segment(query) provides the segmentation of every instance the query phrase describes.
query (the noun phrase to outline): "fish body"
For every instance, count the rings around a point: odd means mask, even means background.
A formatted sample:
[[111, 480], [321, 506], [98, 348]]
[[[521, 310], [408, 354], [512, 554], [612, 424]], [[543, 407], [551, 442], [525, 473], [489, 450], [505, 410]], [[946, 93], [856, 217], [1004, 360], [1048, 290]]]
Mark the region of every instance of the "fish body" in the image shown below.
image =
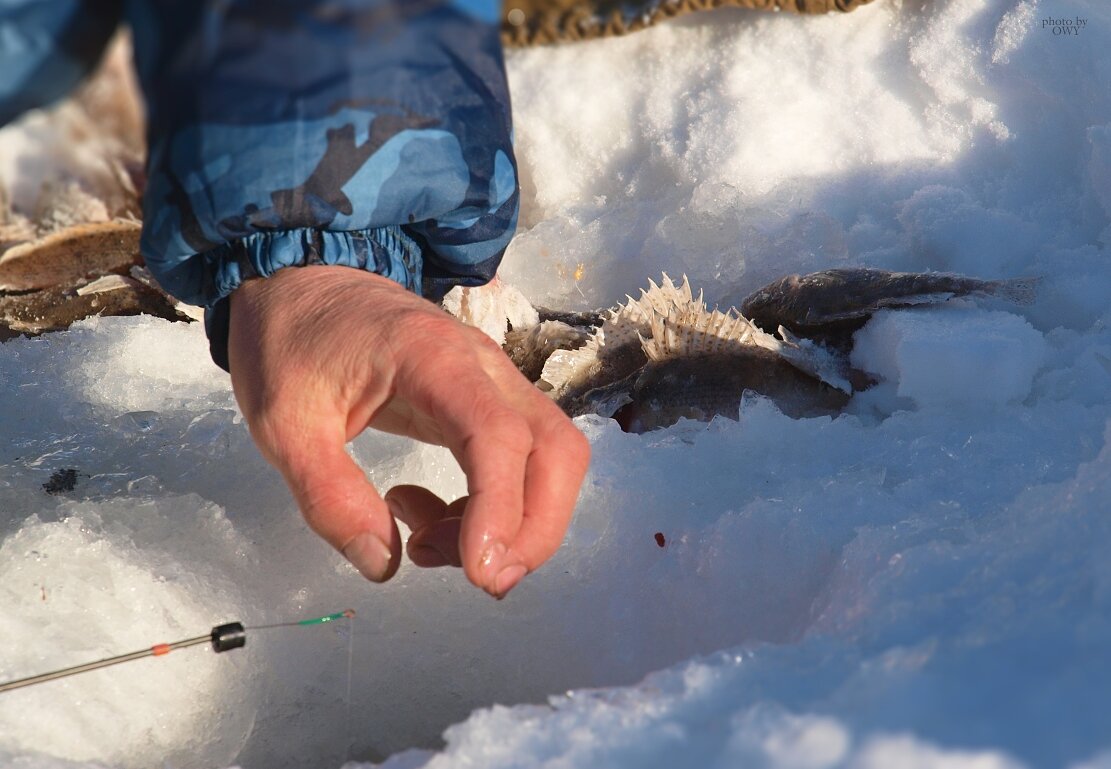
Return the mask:
[[30, 336], [66, 329], [75, 321], [95, 315], [108, 316], [149, 315], [176, 321], [187, 321], [191, 318], [175, 306], [174, 301], [160, 290], [143, 284], [139, 281], [113, 274], [76, 289], [70, 286], [56, 286], [37, 291], [7, 295], [0, 293], [0, 342], [19, 336]]
[[790, 275], [773, 282], [751, 294], [742, 303], [740, 312], [764, 330], [774, 331], [781, 326], [798, 335], [811, 337], [856, 331], [875, 312], [882, 309], [943, 302], [951, 298], [973, 295], [995, 296], [1020, 304], [1029, 304], [1033, 299], [1038, 279], [984, 280], [948, 273], [906, 273], [867, 268], [840, 268], [803, 275]]
[[[626, 339], [607, 345], [604, 330], [600, 328], [583, 346], [573, 350], [558, 350], [551, 355], [543, 368], [541, 378], [537, 384], [542, 390], [549, 391], [560, 406], [569, 416], [576, 416], [591, 413], [603, 413], [595, 399], [586, 396], [590, 393], [620, 382], [624, 382], [648, 362], [638, 339]], [[611, 417], [612, 411], [604, 415]], [[562, 377], [567, 371], [567, 378]]]
[[536, 308], [540, 322], [549, 321], [557, 321], [576, 328], [589, 328], [601, 326], [605, 319], [605, 311], [562, 311], [549, 309], [538, 305]]
[[822, 371], [831, 370], [823, 350], [767, 334], [734, 311], [708, 310], [700, 297], [693, 296], [686, 277], [678, 287], [665, 275], [663, 281], [609, 312], [603, 324], [576, 350], [558, 350], [547, 360], [539, 383], [569, 415], [597, 414], [616, 418], [626, 430], [641, 432], [673, 424], [681, 417], [708, 420], [719, 414], [736, 419], [742, 395], [750, 391], [770, 398], [792, 417], [834, 413], [845, 405], [852, 389], [845, 384], [842, 393], [823, 380]]
[[571, 416], [598, 412], [594, 403], [582, 397], [588, 392], [623, 380], [643, 367], [650, 360], [644, 349], [643, 336], [651, 336], [653, 318], [664, 316], [680, 309], [703, 308], [700, 297], [695, 299], [685, 278], [678, 287], [665, 275], [660, 286], [650, 281], [651, 288], [643, 291], [638, 299], [627, 297], [628, 301], [606, 312], [601, 326], [597, 327], [584, 344], [573, 350], [556, 350], [545, 363], [538, 386], [549, 392], [559, 405]]
[[739, 420], [739, 406], [746, 392], [770, 398], [784, 414], [795, 419], [838, 414], [848, 402], [849, 395], [825, 384], [795, 367], [774, 352], [757, 346], [750, 346], [720, 353], [690, 357], [676, 357], [650, 362], [624, 380], [586, 393], [580, 399], [587, 410], [612, 416], [628, 432], [640, 433], [669, 426], [684, 418], [708, 421], [717, 415]]
[[[1033, 299], [1037, 278], [991, 281], [944, 273], [901, 273], [862, 268], [829, 270], [804, 276], [790, 275], [767, 285], [744, 300], [741, 310], [708, 310], [700, 294], [695, 297], [686, 278], [677, 286], [668, 277], [606, 313], [599, 328], [550, 321], [515, 338], [515, 348], [506, 348], [517, 364], [571, 416], [594, 414], [615, 418], [626, 431], [642, 432], [671, 425], [683, 417], [705, 421], [719, 415], [737, 419], [745, 392], [771, 399], [786, 416], [798, 418], [838, 414], [854, 393], [875, 383], [849, 364], [853, 332], [880, 309], [940, 302], [958, 296], [987, 295], [1027, 304]], [[567, 316], [569, 320], [590, 323], [585, 317]]]

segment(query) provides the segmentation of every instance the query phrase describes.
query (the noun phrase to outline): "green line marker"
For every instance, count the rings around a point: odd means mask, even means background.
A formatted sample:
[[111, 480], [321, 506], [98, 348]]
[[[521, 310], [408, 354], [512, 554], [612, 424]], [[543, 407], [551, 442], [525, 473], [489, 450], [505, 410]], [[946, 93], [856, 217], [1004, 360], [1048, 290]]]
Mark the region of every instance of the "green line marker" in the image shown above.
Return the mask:
[[317, 618], [301, 620], [295, 624], [301, 625], [312, 625], [321, 624], [342, 619], [350, 619], [355, 616], [355, 612], [352, 608], [343, 611]]

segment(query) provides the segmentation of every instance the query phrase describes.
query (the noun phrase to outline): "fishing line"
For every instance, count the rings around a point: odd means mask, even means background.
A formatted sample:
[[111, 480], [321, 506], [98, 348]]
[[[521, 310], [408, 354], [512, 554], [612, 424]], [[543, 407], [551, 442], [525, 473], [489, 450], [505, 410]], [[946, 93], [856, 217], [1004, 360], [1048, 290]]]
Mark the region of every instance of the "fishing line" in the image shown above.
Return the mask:
[[347, 629], [348, 639], [348, 649], [346, 695], [346, 726], [344, 764], [348, 763], [353, 742], [353, 736], [351, 715], [352, 707], [352, 679], [355, 624], [353, 620], [354, 616], [353, 610], [349, 610], [351, 614]]
[[[348, 609], [331, 615], [303, 620], [245, 627], [242, 623], [234, 622], [214, 626], [209, 634], [170, 643], [160, 643], [141, 650], [3, 683], [0, 683], [0, 693], [35, 685], [148, 657], [164, 656], [175, 650], [211, 643], [214, 651], [220, 653], [246, 646], [246, 630], [251, 631], [325, 624], [337, 620], [355, 618], [354, 610]], [[350, 703], [350, 663], [351, 651], [349, 646], [348, 699]]]

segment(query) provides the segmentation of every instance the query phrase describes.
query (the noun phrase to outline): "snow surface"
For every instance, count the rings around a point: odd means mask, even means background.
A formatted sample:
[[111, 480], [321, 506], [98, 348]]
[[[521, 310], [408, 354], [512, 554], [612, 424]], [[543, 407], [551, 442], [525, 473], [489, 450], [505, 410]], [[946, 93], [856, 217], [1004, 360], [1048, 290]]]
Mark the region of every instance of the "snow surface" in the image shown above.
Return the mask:
[[[256, 455], [223, 375], [208, 363], [201, 328], [149, 319], [88, 320], [68, 333], [0, 345], [0, 680], [198, 634], [233, 618], [254, 625], [356, 608], [355, 621], [310, 628], [250, 632], [247, 649], [220, 655], [196, 648], [0, 696], [0, 764], [25, 768], [339, 766], [346, 761], [383, 761], [387, 769], [479, 767], [1111, 767], [1111, 261], [1111, 5], [1099, 0], [879, 0], [847, 16], [805, 19], [732, 10], [700, 14], [624, 39], [511, 54], [510, 64], [525, 201], [521, 234], [508, 253], [501, 277], [538, 304], [573, 309], [610, 304], [660, 272], [687, 273], [711, 302], [731, 303], [780, 274], [846, 265], [961, 272], [985, 278], [1042, 276], [1038, 301], [1025, 308], [984, 301], [938, 309], [881, 313], [860, 335], [858, 355], [887, 379], [837, 419], [789, 420], [760, 398], [745, 399], [740, 422], [690, 423], [637, 437], [602, 419], [582, 418], [595, 460], [564, 548], [502, 603], [490, 601], [453, 572], [404, 569], [390, 585], [370, 586], [304, 527], [278, 475]], [[465, 483], [444, 451], [366, 435], [351, 450], [380, 486], [420, 480], [450, 497]], [[79, 471], [74, 491], [48, 496], [41, 485], [62, 467]], [[1055, 35], [1048, 19], [1086, 19], [1078, 35]]]
[[[880, 385], [857, 399], [879, 404], [881, 395], [893, 391], [896, 398], [907, 398], [918, 408], [943, 408], [956, 410], [1023, 401], [1029, 396], [1034, 378], [1046, 358], [1046, 344], [1043, 335], [1022, 318], [1010, 313], [982, 310], [954, 301], [938, 307], [880, 311], [856, 334], [851, 358], [853, 365], [880, 380]], [[897, 409], [900, 404], [893, 403], [888, 406], [888, 413]]]

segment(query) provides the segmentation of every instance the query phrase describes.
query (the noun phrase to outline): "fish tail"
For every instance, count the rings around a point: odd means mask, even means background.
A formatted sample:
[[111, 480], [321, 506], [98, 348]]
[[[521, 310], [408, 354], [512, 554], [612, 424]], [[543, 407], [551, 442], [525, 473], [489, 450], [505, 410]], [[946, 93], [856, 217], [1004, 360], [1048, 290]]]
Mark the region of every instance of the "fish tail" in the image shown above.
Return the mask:
[[986, 287], [986, 293], [996, 296], [1019, 305], [1028, 305], [1034, 302], [1043, 279], [1036, 277], [1024, 277], [994, 281], [989, 282]]

